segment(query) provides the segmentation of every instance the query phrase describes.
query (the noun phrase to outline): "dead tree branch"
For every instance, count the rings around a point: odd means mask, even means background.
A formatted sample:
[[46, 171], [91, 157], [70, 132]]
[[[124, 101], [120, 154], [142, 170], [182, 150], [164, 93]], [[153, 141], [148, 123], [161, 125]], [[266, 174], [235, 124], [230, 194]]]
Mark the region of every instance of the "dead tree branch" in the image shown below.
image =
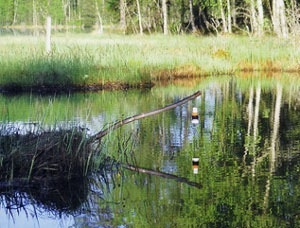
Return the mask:
[[99, 140], [101, 140], [102, 137], [106, 135], [111, 131], [116, 129], [124, 125], [137, 120], [154, 115], [158, 114], [165, 111], [172, 109], [185, 103], [201, 95], [201, 93], [202, 92], [198, 91], [197, 92], [174, 103], [166, 106], [162, 108], [152, 111], [145, 113], [138, 114], [130, 117], [128, 117], [122, 120], [118, 121], [92, 136], [90, 139], [91, 142]]

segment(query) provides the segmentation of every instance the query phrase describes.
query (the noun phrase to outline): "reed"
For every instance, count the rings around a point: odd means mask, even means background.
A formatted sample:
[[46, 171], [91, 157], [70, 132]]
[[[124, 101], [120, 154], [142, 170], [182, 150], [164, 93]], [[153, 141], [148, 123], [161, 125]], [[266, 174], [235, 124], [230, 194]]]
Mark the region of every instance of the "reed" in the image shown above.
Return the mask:
[[88, 144], [86, 133], [82, 130], [74, 128], [70, 130], [57, 130], [40, 132], [30, 132], [23, 134], [16, 132], [11, 133], [8, 129], [2, 129], [0, 137], [0, 154], [1, 158], [0, 167], [1, 172], [0, 177], [0, 182], [11, 180], [26, 180], [30, 182], [60, 179], [66, 179], [79, 178], [87, 175], [87, 171], [90, 164], [91, 159], [87, 159], [95, 152], [91, 144]]

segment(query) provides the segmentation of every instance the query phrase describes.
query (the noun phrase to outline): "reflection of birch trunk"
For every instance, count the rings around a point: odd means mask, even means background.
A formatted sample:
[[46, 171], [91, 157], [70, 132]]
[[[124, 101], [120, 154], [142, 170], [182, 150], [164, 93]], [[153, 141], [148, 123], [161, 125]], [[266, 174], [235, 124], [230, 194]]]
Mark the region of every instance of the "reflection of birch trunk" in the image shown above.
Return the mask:
[[251, 87], [250, 90], [249, 100], [248, 107], [248, 125], [247, 136], [250, 136], [251, 129], [253, 116], [253, 102], [254, 96], [253, 87]]
[[276, 100], [274, 113], [274, 122], [273, 129], [271, 137], [270, 159], [270, 174], [266, 184], [266, 190], [264, 198], [264, 208], [266, 209], [268, 205], [268, 201], [270, 192], [271, 178], [273, 175], [275, 171], [276, 167], [276, 141], [278, 140], [278, 136], [280, 121], [280, 113], [282, 94], [282, 86], [279, 84], [277, 84]]
[[256, 156], [256, 146], [258, 142], [257, 135], [258, 137], [258, 125], [259, 113], [259, 109], [261, 94], [261, 86], [262, 85], [258, 84], [256, 90], [256, 97], [255, 106], [254, 115], [253, 132], [253, 145], [254, 159], [252, 167], [252, 176], [255, 176]]
[[247, 133], [246, 138], [247, 136], [247, 141], [246, 143], [244, 155], [243, 158], [245, 164], [246, 160], [246, 156], [248, 155], [249, 147], [249, 142], [251, 131], [252, 122], [253, 116], [253, 88], [251, 85], [249, 96], [249, 100], [247, 112], [248, 112], [248, 122]]
[[[256, 143], [258, 132], [258, 127], [259, 107], [261, 95], [261, 88], [260, 83], [257, 87], [256, 92], [256, 101], [255, 105], [254, 122], [253, 131], [254, 139]], [[257, 143], [253, 144], [255, 145]]]
[[272, 164], [275, 164], [276, 156], [276, 142], [278, 135], [280, 120], [280, 111], [282, 95], [282, 86], [278, 84], [277, 87], [277, 93], [275, 107], [275, 112], [274, 121], [273, 132], [271, 142], [271, 160]]

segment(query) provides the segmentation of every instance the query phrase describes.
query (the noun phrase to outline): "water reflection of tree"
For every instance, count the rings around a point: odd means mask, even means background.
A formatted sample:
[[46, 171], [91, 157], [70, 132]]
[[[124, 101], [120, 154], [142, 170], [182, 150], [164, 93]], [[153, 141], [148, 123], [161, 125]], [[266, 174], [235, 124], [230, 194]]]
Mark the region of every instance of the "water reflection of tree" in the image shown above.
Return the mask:
[[266, 190], [264, 198], [264, 206], [265, 210], [267, 209], [268, 205], [269, 197], [271, 186], [271, 181], [274, 174], [275, 173], [277, 164], [276, 164], [278, 156], [279, 148], [278, 131], [279, 133], [280, 115], [281, 106], [282, 94], [282, 85], [278, 82], [276, 89], [276, 98], [274, 114], [273, 126], [271, 138], [269, 160], [269, 174], [268, 178], [266, 182]]
[[[282, 147], [286, 150], [293, 150], [293, 158], [297, 160], [296, 153], [299, 144], [293, 142], [299, 142], [299, 128], [294, 129], [290, 126], [281, 126], [289, 124], [284, 121], [286, 109], [282, 110], [283, 105], [284, 89], [279, 81], [276, 87], [259, 83], [259, 80], [252, 82], [248, 89], [240, 93], [233, 80], [225, 83], [212, 92], [203, 94], [201, 101], [200, 120], [201, 134], [196, 135], [198, 155], [200, 156], [200, 174], [201, 178], [202, 190], [182, 188], [177, 197], [184, 201], [182, 205], [183, 219], [191, 225], [206, 225], [215, 226], [219, 225], [239, 227], [250, 226], [266, 226], [271, 224], [279, 226], [286, 224], [297, 224], [296, 220], [299, 212], [296, 199], [300, 195], [297, 189], [297, 181], [290, 179], [285, 175], [293, 175], [289, 178], [297, 178], [297, 173], [287, 174], [291, 171], [295, 172], [299, 166], [297, 161], [292, 162], [288, 155], [282, 155]], [[194, 151], [195, 139], [190, 146], [183, 147], [185, 151], [178, 154], [187, 153], [178, 159], [177, 166], [186, 171], [190, 169], [189, 163], [186, 159], [187, 154], [191, 155], [190, 151]], [[209, 115], [206, 111], [211, 103], [202, 101], [208, 96], [214, 101], [213, 113]], [[205, 122], [213, 115], [213, 127], [209, 130], [205, 129]], [[295, 111], [289, 113], [295, 113], [293, 123], [298, 125], [299, 114]], [[285, 162], [290, 168], [283, 172], [279, 172]], [[294, 204], [290, 201], [289, 194], [295, 200]], [[279, 144], [283, 139], [287, 140], [283, 145]], [[220, 87], [222, 92], [217, 92]], [[246, 110], [245, 114], [240, 110]], [[192, 174], [189, 178], [195, 178]]]
[[[141, 146], [136, 154], [141, 157], [137, 162], [146, 167], [153, 167], [158, 170], [163, 168], [166, 153], [175, 150], [171, 147], [172, 141], [164, 141], [172, 138], [172, 131], [177, 130], [176, 134], [181, 141], [180, 148], [172, 158], [177, 169], [172, 171], [182, 175], [202, 185], [202, 190], [181, 183], [143, 174], [136, 175], [128, 172], [121, 176], [109, 199], [114, 199], [116, 203], [99, 204], [101, 212], [108, 207], [115, 217], [113, 225], [128, 224], [133, 224], [137, 226], [208, 227], [258, 227], [281, 226], [297, 224], [296, 220], [298, 211], [297, 204], [290, 203], [289, 194], [296, 200], [300, 195], [297, 182], [292, 182], [282, 179], [280, 175], [286, 175], [277, 172], [286, 158], [280, 157], [279, 143], [286, 131], [280, 132], [283, 115], [282, 106], [282, 100], [284, 96], [284, 90], [279, 86], [274, 90], [265, 88], [263, 84], [254, 83], [245, 90], [241, 91], [233, 79], [220, 86], [218, 85], [208, 93], [203, 94], [197, 104], [200, 109], [200, 121], [198, 134], [191, 134], [191, 128], [188, 111], [191, 107], [179, 109], [172, 113], [170, 118], [156, 117], [150, 122], [142, 122], [139, 127], [144, 134], [139, 134]], [[190, 157], [195, 149], [200, 159], [199, 174], [195, 176], [191, 171]], [[282, 185], [293, 185], [293, 193], [286, 187], [282, 189]], [[289, 218], [281, 217], [284, 212]]]

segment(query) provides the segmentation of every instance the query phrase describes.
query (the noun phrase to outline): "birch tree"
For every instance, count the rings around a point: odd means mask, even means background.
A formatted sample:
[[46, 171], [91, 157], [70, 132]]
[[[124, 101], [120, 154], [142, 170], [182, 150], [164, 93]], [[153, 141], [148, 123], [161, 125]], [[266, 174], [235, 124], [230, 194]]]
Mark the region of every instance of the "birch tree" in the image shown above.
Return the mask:
[[262, 0], [257, 0], [257, 4], [258, 16], [258, 31], [257, 29], [258, 36], [262, 36], [264, 32], [264, 18], [263, 7]]
[[163, 31], [164, 35], [167, 35], [168, 33], [168, 17], [167, 12], [168, 14], [167, 9], [167, 4], [166, 0], [162, 0], [162, 5], [163, 21]]
[[193, 0], [189, 0], [189, 4], [190, 16], [190, 22], [192, 27], [192, 31], [193, 33], [196, 32], [197, 29], [196, 28], [194, 15], [193, 10]]
[[127, 32], [126, 31], [126, 26], [127, 28], [126, 23], [126, 0], [120, 0], [120, 28], [123, 33]]
[[143, 33], [142, 18], [141, 13], [140, 3], [139, 0], [136, 0], [137, 7], [137, 11], [139, 26], [139, 30], [140, 34], [144, 34]]
[[222, 22], [223, 32], [226, 33], [228, 32], [227, 27], [227, 23], [224, 10], [223, 6], [223, 2], [222, 0], [218, 0], [219, 4], [220, 11], [221, 17]]
[[101, 15], [98, 3], [98, 1], [96, 0], [95, 1], [96, 10], [97, 18], [98, 31], [101, 35], [103, 32], [103, 24]]
[[276, 35], [280, 37], [286, 37], [288, 36], [288, 32], [286, 20], [285, 9], [284, 1], [282, 0], [273, 0], [272, 3], [272, 10], [273, 10], [272, 14], [272, 18], [273, 28]]

